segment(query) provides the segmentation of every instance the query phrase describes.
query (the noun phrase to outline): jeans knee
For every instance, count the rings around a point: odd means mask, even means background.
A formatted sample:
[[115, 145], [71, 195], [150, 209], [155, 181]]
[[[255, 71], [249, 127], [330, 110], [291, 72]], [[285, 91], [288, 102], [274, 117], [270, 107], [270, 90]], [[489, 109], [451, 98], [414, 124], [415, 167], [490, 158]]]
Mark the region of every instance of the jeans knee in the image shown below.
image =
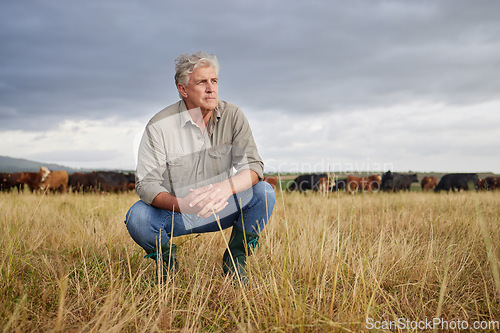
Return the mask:
[[144, 202], [138, 201], [128, 210], [125, 221], [126, 227], [129, 232], [134, 239], [140, 236], [148, 228], [144, 228], [144, 224], [147, 217], [146, 210], [144, 206], [148, 206]]
[[126, 214], [125, 224], [128, 225], [130, 224], [128, 223], [135, 221], [137, 217], [138, 214], [137, 213], [141, 201], [138, 201], [130, 207]]
[[260, 181], [260, 182], [256, 184], [256, 195], [260, 197], [263, 202], [267, 205], [269, 211], [272, 212], [276, 199], [276, 194], [273, 188], [269, 183], [262, 181]]

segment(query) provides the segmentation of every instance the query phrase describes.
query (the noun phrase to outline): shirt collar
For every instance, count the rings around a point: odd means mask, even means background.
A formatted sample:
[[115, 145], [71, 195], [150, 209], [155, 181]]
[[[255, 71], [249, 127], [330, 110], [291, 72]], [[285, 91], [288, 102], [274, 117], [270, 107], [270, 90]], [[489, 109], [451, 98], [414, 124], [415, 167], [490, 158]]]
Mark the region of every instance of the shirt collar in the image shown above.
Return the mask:
[[182, 127], [183, 127], [189, 122], [193, 123], [191, 116], [190, 116], [186, 106], [184, 100], [181, 100], [179, 106], [179, 126]]
[[[194, 123], [191, 117], [185, 104], [184, 100], [181, 100], [179, 106], [179, 123], [180, 127], [184, 127], [188, 122], [195, 124]], [[216, 107], [212, 113], [212, 118], [208, 125], [208, 130], [210, 134], [213, 132], [213, 128], [220, 118], [221, 117], [220, 106], [220, 101], [217, 107]]]

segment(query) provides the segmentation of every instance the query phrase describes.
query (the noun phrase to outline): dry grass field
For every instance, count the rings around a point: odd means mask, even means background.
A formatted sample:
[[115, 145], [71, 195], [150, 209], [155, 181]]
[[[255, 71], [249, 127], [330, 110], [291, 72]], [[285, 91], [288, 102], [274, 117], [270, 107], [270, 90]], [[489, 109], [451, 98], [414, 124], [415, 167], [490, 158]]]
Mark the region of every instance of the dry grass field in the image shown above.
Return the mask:
[[257, 253], [248, 260], [249, 274], [253, 287], [244, 289], [222, 277], [221, 258], [225, 247], [222, 233], [185, 236], [176, 239], [180, 271], [169, 284], [161, 285], [154, 284], [155, 266], [129, 237], [123, 221], [128, 207], [137, 200], [136, 194], [87, 194], [45, 195], [0, 193], [0, 273], [0, 330], [4, 332], [320, 332], [398, 331], [409, 328], [413, 331], [433, 331], [424, 322], [439, 318], [441, 326], [432, 327], [437, 330], [462, 331], [456, 324], [468, 324], [468, 331], [499, 331], [500, 311], [500, 192], [440, 193], [409, 192], [348, 195], [342, 193], [324, 197], [315, 194], [279, 193], [273, 217], [263, 233]]

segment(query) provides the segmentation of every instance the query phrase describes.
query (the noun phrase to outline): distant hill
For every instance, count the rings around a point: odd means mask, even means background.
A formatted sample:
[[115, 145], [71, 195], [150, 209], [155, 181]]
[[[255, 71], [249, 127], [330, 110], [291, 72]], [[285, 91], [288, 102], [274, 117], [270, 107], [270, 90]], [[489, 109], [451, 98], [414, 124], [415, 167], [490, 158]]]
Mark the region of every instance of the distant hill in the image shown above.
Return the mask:
[[25, 172], [38, 172], [41, 166], [44, 166], [53, 171], [61, 170], [65, 170], [69, 173], [80, 172], [90, 172], [94, 170], [92, 170], [73, 168], [55, 164], [33, 161], [25, 159], [13, 158], [5, 156], [0, 156], [0, 172], [6, 172], [10, 173], [27, 171]]

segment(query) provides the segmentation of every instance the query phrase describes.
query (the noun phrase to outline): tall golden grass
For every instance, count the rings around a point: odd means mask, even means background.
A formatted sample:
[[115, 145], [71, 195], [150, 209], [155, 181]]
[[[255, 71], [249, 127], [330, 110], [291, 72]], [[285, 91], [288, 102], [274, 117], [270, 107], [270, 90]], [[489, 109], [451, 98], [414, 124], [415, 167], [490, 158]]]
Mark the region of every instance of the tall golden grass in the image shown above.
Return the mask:
[[125, 212], [138, 199], [134, 193], [106, 195], [87, 194], [45, 195], [0, 193], [0, 271], [0, 329], [4, 332], [300, 332], [368, 331], [367, 320], [382, 322], [395, 321], [401, 318], [412, 321], [431, 319], [495, 322], [500, 320], [500, 193], [412, 193], [334, 194], [327, 197], [312, 194], [278, 193], [274, 215], [262, 235], [257, 253], [248, 259], [248, 274], [253, 287], [242, 288], [222, 276], [221, 259], [225, 247], [221, 232], [176, 238], [180, 271], [169, 284], [155, 284], [155, 265], [130, 238], [124, 224]]

